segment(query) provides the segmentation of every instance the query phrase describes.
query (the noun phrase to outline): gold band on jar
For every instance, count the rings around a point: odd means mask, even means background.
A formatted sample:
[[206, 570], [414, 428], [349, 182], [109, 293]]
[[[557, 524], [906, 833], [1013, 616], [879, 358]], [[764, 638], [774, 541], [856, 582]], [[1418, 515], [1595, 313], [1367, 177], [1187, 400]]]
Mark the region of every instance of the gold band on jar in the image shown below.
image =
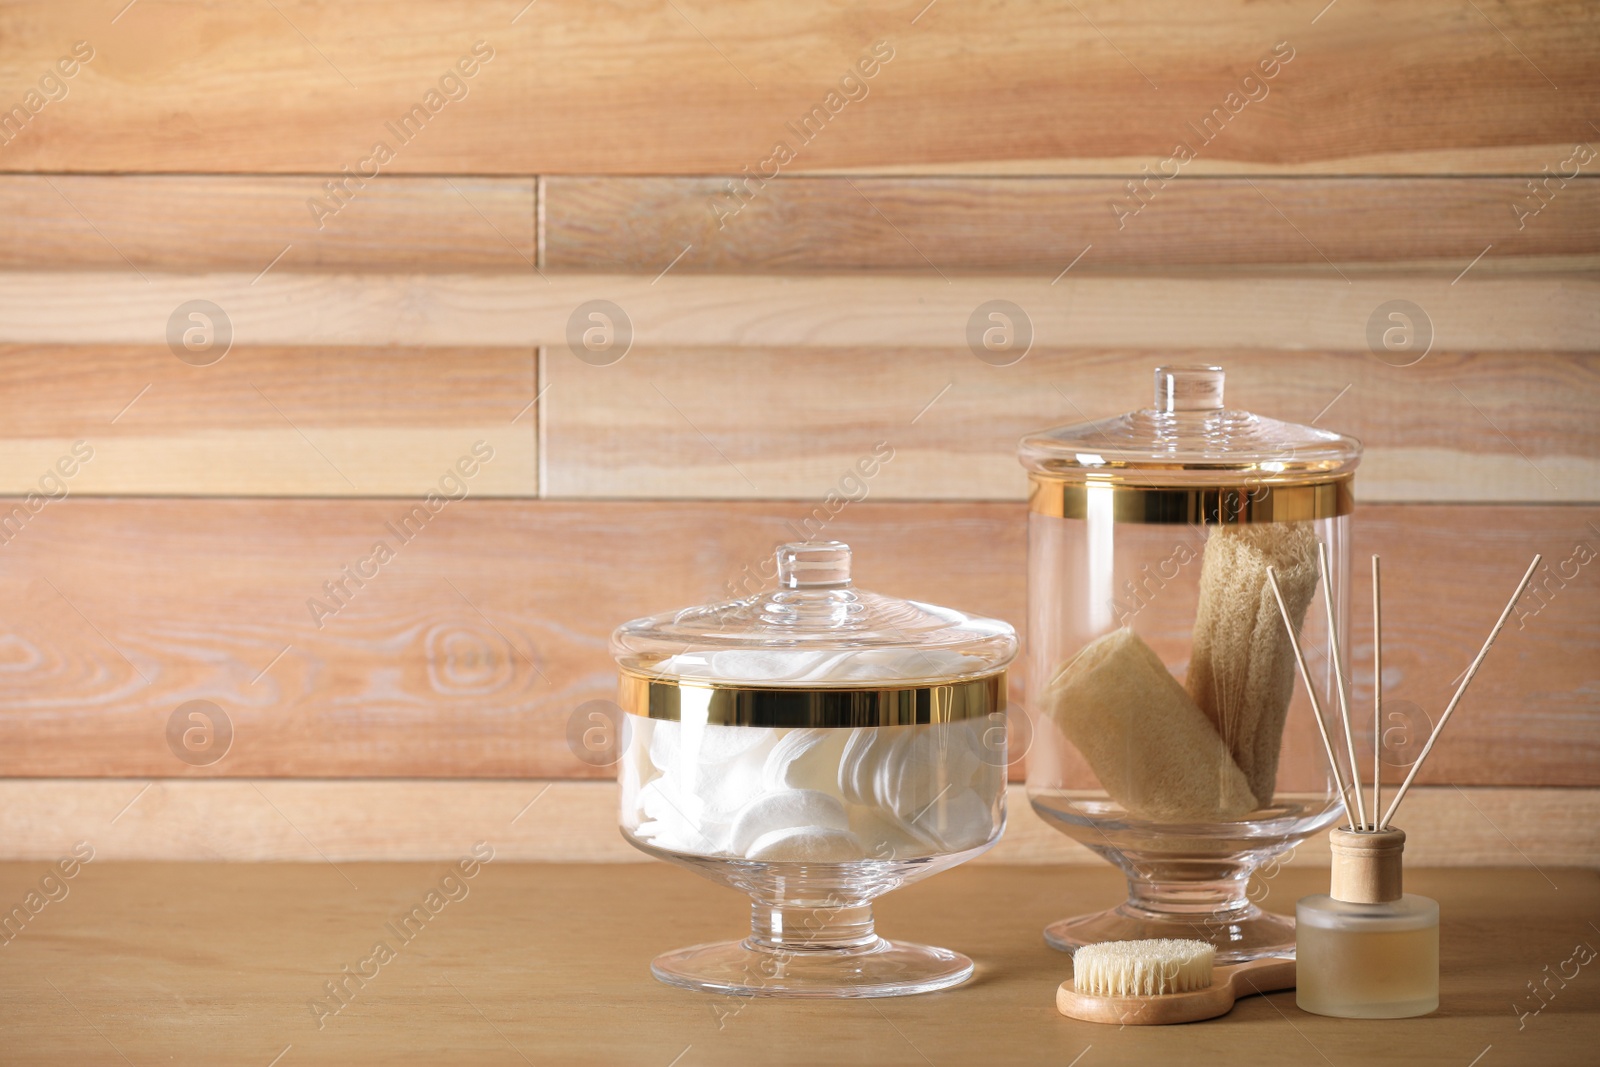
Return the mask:
[[1116, 523], [1225, 525], [1276, 522], [1293, 522], [1336, 517], [1353, 512], [1354, 501], [1351, 476], [1316, 484], [1164, 487], [1073, 481], [1031, 473], [1029, 511], [1042, 515], [1076, 519], [1088, 519], [1091, 509], [1109, 508], [1111, 520]]
[[758, 687], [655, 677], [624, 670], [619, 675], [619, 700], [623, 711], [648, 718], [726, 725], [795, 728], [847, 728], [913, 725], [950, 722], [983, 717], [1007, 708], [1006, 671], [954, 683], [903, 687], [829, 688]]

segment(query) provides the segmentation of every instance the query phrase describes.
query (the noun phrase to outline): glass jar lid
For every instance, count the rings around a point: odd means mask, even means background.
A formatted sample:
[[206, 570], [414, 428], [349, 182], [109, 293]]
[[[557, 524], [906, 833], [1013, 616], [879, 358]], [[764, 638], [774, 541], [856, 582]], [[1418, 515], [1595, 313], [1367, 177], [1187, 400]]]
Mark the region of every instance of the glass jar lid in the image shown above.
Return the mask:
[[1237, 481], [1241, 472], [1256, 472], [1279, 484], [1329, 480], [1351, 473], [1361, 458], [1362, 446], [1356, 438], [1224, 407], [1224, 370], [1217, 366], [1165, 367], [1155, 369], [1155, 396], [1151, 407], [1100, 420], [1052, 428], [1027, 435], [1020, 444], [1020, 460], [1028, 470], [1050, 475], [1087, 478], [1099, 475], [1139, 481], [1143, 484], [1205, 480]]
[[1038, 431], [1022, 438], [1018, 455], [1033, 484], [1033, 511], [1081, 518], [1087, 509], [1086, 489], [1134, 490], [1118, 496], [1116, 521], [1171, 522], [1235, 522], [1296, 520], [1346, 514], [1354, 507], [1349, 483], [1362, 455], [1362, 444], [1353, 437], [1224, 407], [1223, 391], [1225, 372], [1217, 366], [1165, 366], [1156, 368], [1152, 407], [1109, 418]]
[[611, 651], [621, 669], [624, 710], [659, 718], [699, 717], [725, 724], [805, 726], [868, 726], [943, 721], [992, 713], [1005, 708], [1004, 671], [1018, 650], [1014, 629], [1005, 622], [925, 603], [885, 596], [856, 588], [851, 579], [851, 548], [840, 541], [786, 543], [776, 551], [778, 588], [751, 597], [693, 607], [629, 621], [612, 633]]

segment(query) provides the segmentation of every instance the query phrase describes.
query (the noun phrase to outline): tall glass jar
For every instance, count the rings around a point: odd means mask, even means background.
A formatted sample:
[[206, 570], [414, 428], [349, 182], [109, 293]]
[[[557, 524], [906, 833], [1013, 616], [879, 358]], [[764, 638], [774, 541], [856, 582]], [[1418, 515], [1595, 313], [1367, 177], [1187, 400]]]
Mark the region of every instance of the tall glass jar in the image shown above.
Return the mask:
[[[1249, 891], [1251, 873], [1334, 821], [1342, 809], [1267, 572], [1272, 568], [1305, 652], [1331, 735], [1342, 739], [1338, 701], [1348, 698], [1348, 670], [1330, 670], [1329, 618], [1346, 650], [1347, 570], [1353, 473], [1362, 450], [1355, 438], [1225, 408], [1221, 367], [1158, 367], [1152, 407], [1116, 417], [1043, 431], [1023, 438], [1019, 456], [1030, 477], [1027, 692], [1035, 739], [1026, 761], [1031, 804], [1046, 821], [1115, 864], [1127, 875], [1129, 896], [1115, 908], [1052, 923], [1046, 941], [1064, 951], [1100, 941], [1168, 937], [1208, 940], [1224, 963], [1294, 952], [1294, 920], [1257, 907], [1272, 887]], [[1326, 552], [1330, 583], [1319, 578], [1319, 544]]]
[[954, 986], [972, 974], [972, 960], [952, 950], [888, 941], [875, 934], [871, 901], [885, 892], [973, 857], [993, 845], [1004, 825], [1006, 669], [1018, 649], [1013, 628], [1004, 622], [858, 590], [852, 585], [850, 549], [839, 541], [786, 544], [777, 551], [777, 591], [633, 620], [612, 635], [625, 719], [619, 814], [622, 833], [637, 848], [749, 894], [753, 903], [749, 937], [669, 952], [653, 961], [652, 972], [662, 981], [701, 990], [748, 996], [869, 997], [914, 993]]

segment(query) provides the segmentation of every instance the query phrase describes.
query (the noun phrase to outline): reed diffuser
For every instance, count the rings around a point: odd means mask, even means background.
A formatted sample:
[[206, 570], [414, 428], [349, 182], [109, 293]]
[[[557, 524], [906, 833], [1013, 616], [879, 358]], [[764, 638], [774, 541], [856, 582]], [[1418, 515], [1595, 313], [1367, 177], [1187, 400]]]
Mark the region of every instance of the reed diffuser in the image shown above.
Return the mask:
[[[1371, 818], [1365, 808], [1350, 716], [1341, 679], [1336, 688], [1351, 778], [1347, 787], [1275, 572], [1268, 568], [1268, 580], [1286, 627], [1299, 671], [1309, 693], [1324, 748], [1350, 824], [1330, 830], [1332, 861], [1330, 893], [1301, 899], [1297, 905], [1297, 1006], [1310, 1013], [1347, 1018], [1404, 1018], [1428, 1014], [1438, 1008], [1439, 962], [1439, 907], [1432, 899], [1402, 892], [1402, 855], [1406, 834], [1391, 824], [1398, 808], [1540, 562], [1536, 555], [1386, 810], [1382, 810], [1379, 750], [1382, 711], [1380, 564], [1376, 554], [1372, 558], [1374, 621], [1374, 751]], [[1336, 678], [1343, 662], [1335, 628], [1330, 625], [1330, 653]], [[1325, 549], [1317, 545], [1324, 590], [1329, 590]], [[1331, 598], [1325, 596], [1331, 622], [1333, 610]]]

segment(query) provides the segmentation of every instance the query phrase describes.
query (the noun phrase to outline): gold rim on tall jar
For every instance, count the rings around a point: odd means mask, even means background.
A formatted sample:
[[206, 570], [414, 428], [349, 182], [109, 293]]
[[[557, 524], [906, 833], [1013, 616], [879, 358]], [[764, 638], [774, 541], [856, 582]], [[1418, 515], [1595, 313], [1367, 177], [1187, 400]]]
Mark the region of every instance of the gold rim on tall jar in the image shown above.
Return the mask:
[[1230, 525], [1275, 522], [1295, 522], [1346, 515], [1354, 511], [1353, 476], [1309, 484], [1269, 484], [1181, 487], [1136, 485], [1119, 482], [1070, 480], [1030, 471], [1029, 511], [1056, 518], [1088, 519], [1092, 504], [1096, 510], [1109, 506], [1113, 523]]

